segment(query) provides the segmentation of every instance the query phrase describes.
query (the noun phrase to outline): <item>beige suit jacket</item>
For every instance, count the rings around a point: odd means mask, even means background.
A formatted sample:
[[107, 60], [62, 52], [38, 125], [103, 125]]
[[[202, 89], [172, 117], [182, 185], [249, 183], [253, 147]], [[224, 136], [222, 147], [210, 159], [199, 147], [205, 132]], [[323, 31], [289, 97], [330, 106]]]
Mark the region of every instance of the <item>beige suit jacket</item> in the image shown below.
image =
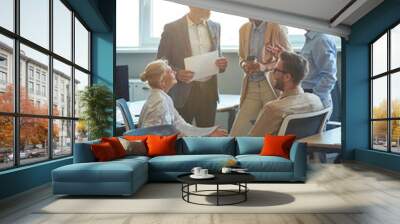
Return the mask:
[[249, 133], [250, 136], [264, 136], [267, 134], [276, 135], [285, 117], [292, 114], [306, 113], [319, 111], [324, 109], [324, 108], [320, 99], [317, 95], [310, 93], [305, 93], [301, 87], [297, 87], [299, 88], [289, 91], [285, 92], [276, 100], [271, 101], [266, 104], [258, 116], [256, 122], [252, 128]]
[[[264, 40], [266, 41], [264, 46], [273, 45], [280, 45], [287, 50], [292, 50], [289, 41], [288, 43], [287, 31], [286, 27], [280, 25], [275, 23], [266, 23], [267, 28], [266, 28]], [[247, 22], [240, 28], [239, 33], [239, 63], [246, 59], [249, 53], [249, 43], [252, 24], [251, 22]], [[242, 104], [247, 92], [248, 79], [248, 75], [244, 74], [241, 91], [240, 104]], [[268, 63], [276, 59], [269, 54], [264, 52], [263, 48], [263, 52], [264, 57], [262, 63]], [[270, 81], [269, 72], [265, 73], [268, 82], [271, 88], [273, 89], [272, 85]]]

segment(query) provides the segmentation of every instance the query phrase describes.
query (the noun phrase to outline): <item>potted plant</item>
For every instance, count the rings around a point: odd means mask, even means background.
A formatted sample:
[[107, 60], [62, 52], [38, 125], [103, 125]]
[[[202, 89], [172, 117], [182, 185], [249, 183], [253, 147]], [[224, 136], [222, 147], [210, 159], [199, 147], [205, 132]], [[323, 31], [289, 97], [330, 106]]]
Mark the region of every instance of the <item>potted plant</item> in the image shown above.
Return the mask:
[[88, 132], [88, 136], [89, 140], [97, 139], [103, 137], [110, 136], [109, 130], [112, 125], [112, 120], [114, 103], [113, 100], [113, 95], [109, 88], [104, 85], [100, 84], [96, 84], [87, 87], [80, 93], [79, 104], [81, 111], [81, 119], [85, 122], [83, 122], [87, 128]]

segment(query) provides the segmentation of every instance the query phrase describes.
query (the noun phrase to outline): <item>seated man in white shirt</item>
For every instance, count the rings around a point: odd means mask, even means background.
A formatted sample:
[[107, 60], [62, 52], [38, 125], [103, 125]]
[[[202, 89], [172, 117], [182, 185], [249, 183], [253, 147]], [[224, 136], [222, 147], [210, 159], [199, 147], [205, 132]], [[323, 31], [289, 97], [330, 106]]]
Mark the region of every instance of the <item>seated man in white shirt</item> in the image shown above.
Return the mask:
[[306, 59], [298, 54], [284, 51], [279, 54], [279, 59], [273, 71], [273, 76], [272, 74], [274, 88], [282, 91], [282, 92], [278, 99], [269, 102], [265, 104], [262, 111], [260, 112], [254, 125], [249, 132], [249, 136], [264, 136], [267, 134], [276, 135], [285, 117], [291, 114], [305, 113], [318, 111], [324, 109], [323, 105], [320, 99], [317, 95], [310, 93], [305, 93], [300, 85], [301, 80], [303, 79], [308, 69], [308, 63]]
[[163, 60], [157, 60], [147, 65], [144, 72], [142, 73], [140, 77], [143, 82], [147, 81], [151, 88], [151, 93], [144, 105], [141, 111], [138, 126], [139, 128], [160, 125], [172, 125], [179, 131], [182, 136], [211, 136], [218, 137], [227, 135], [227, 131], [219, 128], [217, 126], [202, 128], [193, 126], [184, 120], [175, 108], [171, 97], [167, 93], [177, 82], [175, 77], [175, 73], [167, 63]]

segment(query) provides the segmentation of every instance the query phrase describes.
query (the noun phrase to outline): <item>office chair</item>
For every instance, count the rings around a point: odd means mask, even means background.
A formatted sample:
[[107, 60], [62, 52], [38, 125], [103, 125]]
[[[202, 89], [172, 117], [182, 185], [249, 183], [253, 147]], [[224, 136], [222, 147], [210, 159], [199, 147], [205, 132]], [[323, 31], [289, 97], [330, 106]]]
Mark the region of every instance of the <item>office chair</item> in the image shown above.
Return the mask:
[[160, 135], [162, 136], [178, 134], [180, 132], [172, 125], [159, 125], [150, 127], [142, 128], [136, 128], [133, 119], [126, 101], [124, 98], [121, 98], [116, 100], [117, 106], [121, 111], [122, 116], [126, 126], [126, 132], [122, 135], [132, 135], [136, 136], [147, 135]]
[[332, 111], [332, 107], [330, 107], [320, 111], [300, 114], [292, 114], [285, 117], [278, 132], [278, 135], [284, 135], [291, 134], [296, 135], [296, 138], [299, 139], [323, 132], [325, 128], [328, 119]]

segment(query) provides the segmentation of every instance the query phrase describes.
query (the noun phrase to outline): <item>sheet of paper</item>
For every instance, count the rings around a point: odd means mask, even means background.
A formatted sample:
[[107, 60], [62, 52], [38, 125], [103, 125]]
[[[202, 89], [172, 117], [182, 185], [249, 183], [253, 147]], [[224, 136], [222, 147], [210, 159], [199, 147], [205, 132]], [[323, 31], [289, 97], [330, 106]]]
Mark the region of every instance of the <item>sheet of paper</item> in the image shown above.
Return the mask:
[[203, 54], [185, 58], [184, 61], [186, 70], [189, 70], [194, 72], [194, 76], [192, 80], [192, 81], [203, 80], [207, 79], [210, 76], [217, 74], [219, 71], [218, 67], [215, 65], [215, 61], [219, 58], [218, 51], [213, 51], [211, 52], [205, 53]]

